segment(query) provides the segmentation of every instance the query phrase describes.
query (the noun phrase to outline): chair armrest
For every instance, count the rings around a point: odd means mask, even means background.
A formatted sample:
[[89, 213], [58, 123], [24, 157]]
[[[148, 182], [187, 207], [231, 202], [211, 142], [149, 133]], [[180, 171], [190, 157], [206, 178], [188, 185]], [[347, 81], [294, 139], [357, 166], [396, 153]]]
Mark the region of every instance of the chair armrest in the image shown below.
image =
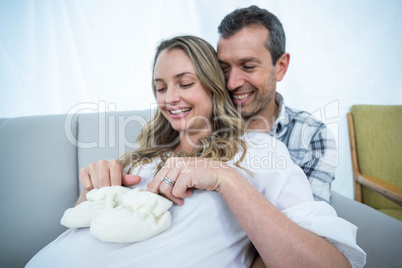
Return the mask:
[[402, 206], [402, 188], [398, 186], [385, 181], [373, 176], [368, 175], [364, 175], [359, 173], [358, 172], [356, 180], [361, 184], [370, 189], [380, 194], [390, 200], [401, 206]]

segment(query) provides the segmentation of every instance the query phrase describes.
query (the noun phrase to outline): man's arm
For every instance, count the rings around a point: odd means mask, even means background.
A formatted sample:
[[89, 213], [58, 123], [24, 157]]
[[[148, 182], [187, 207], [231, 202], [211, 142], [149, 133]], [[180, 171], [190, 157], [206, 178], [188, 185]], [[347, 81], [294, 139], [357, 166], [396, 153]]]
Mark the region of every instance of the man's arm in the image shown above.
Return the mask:
[[[278, 210], [269, 202], [253, 187], [240, 186], [232, 184], [228, 191], [226, 191], [222, 194], [238, 220], [254, 245], [258, 251], [264, 263], [269, 267], [318, 267], [322, 266], [333, 267], [352, 267], [346, 257], [325, 239], [307, 231], [290, 220]], [[251, 206], [243, 204], [254, 204]], [[238, 197], [248, 197], [243, 199]], [[261, 214], [261, 210], [266, 212]]]
[[296, 110], [286, 107], [286, 120], [282, 120], [282, 131], [277, 132], [273, 131], [272, 135], [276, 137], [283, 142], [287, 146], [292, 159], [305, 173], [310, 183], [313, 193], [314, 199], [318, 201], [323, 201], [330, 202], [331, 192], [331, 184], [335, 176], [335, 168], [338, 163], [338, 151], [334, 137], [331, 132], [325, 124], [317, 119], [307, 112]]
[[[233, 168], [223, 163], [215, 162], [211, 159], [183, 158], [170, 158], [165, 165], [148, 184], [148, 190], [155, 193], [161, 192], [169, 199], [178, 204], [177, 199], [186, 199], [189, 195], [189, 191], [194, 188], [219, 192], [225, 200], [240, 224], [260, 254], [264, 263], [269, 267], [351, 267], [348, 259], [327, 240], [311, 232], [297, 224], [276, 207], [253, 185], [237, 171]], [[287, 176], [287, 181], [277, 201], [278, 205], [284, 209], [298, 200], [308, 199], [312, 201], [311, 192], [306, 180], [300, 180], [297, 175], [303, 173], [294, 164], [294, 173], [272, 172], [273, 176]], [[162, 177], [167, 177], [174, 181], [173, 186], [160, 181]], [[289, 202], [289, 197], [295, 195], [293, 200]], [[276, 180], [282, 182], [283, 178], [277, 177]]]
[[[303, 170], [309, 180], [315, 200], [330, 202], [331, 194], [331, 183], [333, 182], [335, 175], [335, 168], [338, 162], [338, 152], [335, 140], [332, 134], [324, 124], [323, 124], [318, 128], [313, 129], [312, 135], [305, 152], [304, 156], [298, 164]], [[309, 135], [303, 132], [307, 138]], [[309, 131], [308, 129], [304, 131]]]

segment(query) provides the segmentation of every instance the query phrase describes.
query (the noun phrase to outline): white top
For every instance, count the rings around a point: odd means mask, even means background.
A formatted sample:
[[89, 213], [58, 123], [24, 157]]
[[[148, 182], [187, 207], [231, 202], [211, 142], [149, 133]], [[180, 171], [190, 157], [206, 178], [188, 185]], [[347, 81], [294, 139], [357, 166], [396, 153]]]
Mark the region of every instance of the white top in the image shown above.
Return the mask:
[[[134, 243], [113, 243], [103, 242], [92, 236], [87, 228], [68, 230], [34, 256], [26, 267], [183, 267], [250, 267], [255, 256], [255, 251], [250, 241], [221, 195], [217, 192], [195, 190], [192, 196], [186, 199], [183, 206], [173, 205], [170, 209], [172, 223], [170, 228], [147, 240]], [[271, 202], [288, 217], [301, 226], [327, 239], [347, 257], [354, 267], [362, 267], [365, 263], [366, 255], [361, 248], [356, 245], [356, 227], [337, 216], [335, 210], [325, 202], [314, 202], [308, 180], [302, 170], [292, 162], [287, 149], [283, 143], [264, 133], [247, 133], [244, 138], [247, 142], [247, 155], [241, 166], [252, 172], [252, 177], [241, 169], [237, 169]], [[138, 175], [142, 176], [142, 181], [134, 187], [144, 187], [154, 176], [155, 161], [140, 169]], [[132, 173], [137, 174], [138, 168]]]

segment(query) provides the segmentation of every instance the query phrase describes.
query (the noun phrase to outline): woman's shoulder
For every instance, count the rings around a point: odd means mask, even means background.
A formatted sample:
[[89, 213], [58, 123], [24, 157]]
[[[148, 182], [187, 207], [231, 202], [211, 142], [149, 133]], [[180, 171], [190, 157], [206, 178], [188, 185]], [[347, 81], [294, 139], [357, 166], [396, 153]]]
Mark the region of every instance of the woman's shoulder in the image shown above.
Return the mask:
[[246, 142], [247, 146], [247, 150], [256, 150], [269, 149], [270, 151], [274, 151], [281, 154], [288, 154], [288, 149], [286, 145], [282, 142], [276, 138], [264, 132], [246, 132], [242, 137], [242, 139]]
[[259, 132], [248, 132], [243, 136], [243, 140], [245, 140], [247, 145], [247, 150], [245, 155], [243, 155], [243, 160], [240, 165], [248, 169], [254, 173], [260, 173], [266, 175], [270, 172], [271, 176], [274, 173], [280, 177], [287, 176], [296, 169], [300, 169], [292, 160], [289, 151], [285, 144], [267, 133]]

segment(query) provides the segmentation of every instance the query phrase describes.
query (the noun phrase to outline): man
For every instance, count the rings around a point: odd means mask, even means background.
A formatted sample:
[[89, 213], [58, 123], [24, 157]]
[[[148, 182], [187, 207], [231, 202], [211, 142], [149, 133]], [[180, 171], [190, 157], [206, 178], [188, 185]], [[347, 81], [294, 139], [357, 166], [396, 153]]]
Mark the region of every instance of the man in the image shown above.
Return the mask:
[[225, 17], [218, 28], [220, 36], [217, 51], [219, 59], [227, 81], [227, 88], [231, 94], [234, 104], [238, 106], [243, 117], [250, 122], [249, 129], [265, 129], [271, 135], [285, 143], [288, 148], [293, 161], [301, 167], [309, 179], [315, 200], [330, 201], [331, 183], [334, 178], [335, 163], [337, 156], [337, 151], [335, 142], [324, 124], [313, 118], [309, 113], [286, 107], [280, 94], [276, 92], [276, 83], [282, 80], [288, 68], [290, 57], [285, 51], [285, 35], [282, 25], [276, 16], [266, 10], [251, 5], [251, 7], [236, 10]]
[[[276, 83], [282, 80], [286, 73], [291, 56], [285, 52], [285, 35], [282, 25], [276, 16], [264, 9], [254, 6], [250, 7], [236, 10], [226, 16], [222, 21], [218, 29], [220, 36], [217, 49], [218, 56], [227, 81], [227, 88], [230, 92], [234, 103], [247, 121], [248, 129], [257, 129], [265, 131], [285, 143], [289, 150], [292, 160], [303, 169], [309, 180], [315, 199], [330, 202], [331, 190], [331, 183], [334, 178], [335, 165], [333, 163], [337, 156], [337, 151], [335, 142], [324, 124], [313, 118], [309, 113], [290, 108], [285, 106], [282, 96], [276, 92]], [[80, 170], [80, 179], [85, 191], [95, 188], [112, 185], [132, 185], [139, 182], [140, 178], [124, 174], [121, 165], [115, 160], [106, 161], [102, 160]]]

